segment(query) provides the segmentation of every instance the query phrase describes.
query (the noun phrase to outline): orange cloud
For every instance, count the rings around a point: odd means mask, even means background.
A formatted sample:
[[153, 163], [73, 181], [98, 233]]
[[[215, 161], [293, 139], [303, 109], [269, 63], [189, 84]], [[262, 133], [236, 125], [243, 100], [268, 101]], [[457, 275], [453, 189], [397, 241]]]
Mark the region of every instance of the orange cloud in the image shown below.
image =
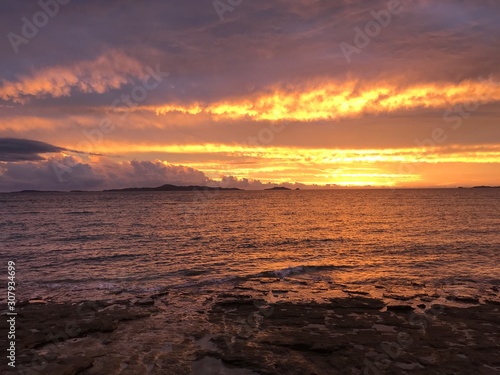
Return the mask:
[[180, 113], [192, 115], [208, 114], [217, 119], [233, 119], [250, 118], [256, 120], [280, 120], [303, 121], [332, 120], [355, 117], [365, 114], [377, 114], [419, 108], [445, 108], [457, 103], [465, 103], [474, 102], [483, 103], [500, 101], [500, 86], [488, 80], [468, 80], [458, 84], [448, 83], [429, 83], [406, 87], [400, 87], [394, 84], [384, 83], [371, 87], [365, 87], [358, 81], [343, 83], [337, 83], [331, 82], [314, 84], [306, 86], [297, 86], [286, 90], [282, 89], [276, 89], [242, 100], [230, 100], [211, 104], [193, 103], [186, 106], [174, 104], [154, 107], [140, 107], [136, 109], [154, 111], [158, 115], [173, 113]]
[[102, 55], [94, 60], [81, 62], [71, 66], [59, 66], [47, 68], [21, 77], [16, 81], [0, 81], [0, 99], [23, 103], [30, 97], [57, 97], [70, 96], [72, 89], [85, 93], [103, 93], [109, 90], [118, 88], [129, 80], [130, 76], [141, 76], [142, 68], [138, 62], [128, 57], [119, 51], [113, 50]]
[[239, 157], [252, 157], [261, 159], [285, 160], [293, 163], [298, 162], [321, 165], [339, 163], [347, 164], [358, 163], [462, 163], [500, 163], [500, 145], [478, 146], [456, 146], [425, 148], [416, 147], [412, 148], [377, 149], [334, 149], [312, 148], [276, 147], [212, 144], [170, 145], [105, 143], [99, 146], [99, 152], [114, 154], [145, 153], [205, 154], [219, 154], [232, 155]]

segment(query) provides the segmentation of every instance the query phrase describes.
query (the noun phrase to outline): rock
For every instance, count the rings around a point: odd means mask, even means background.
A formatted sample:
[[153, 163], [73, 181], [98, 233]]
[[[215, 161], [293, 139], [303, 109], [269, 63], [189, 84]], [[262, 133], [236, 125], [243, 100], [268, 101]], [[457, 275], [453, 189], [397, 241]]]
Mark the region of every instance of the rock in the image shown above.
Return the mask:
[[282, 279], [278, 278], [266, 278], [262, 277], [264, 278], [259, 279], [259, 282], [262, 284], [266, 284], [271, 283], [278, 282]]
[[154, 305], [154, 300], [151, 298], [142, 298], [135, 302], [135, 305], [143, 306], [147, 306]]
[[479, 299], [475, 297], [469, 296], [449, 296], [445, 299], [449, 300], [454, 301], [471, 304], [477, 304], [479, 303]]
[[491, 304], [500, 305], [500, 300], [496, 299], [485, 299], [485, 302]]
[[387, 308], [388, 311], [409, 312], [414, 310], [414, 308], [412, 306], [408, 305], [388, 305]]
[[162, 290], [150, 296], [150, 298], [156, 299], [157, 298], [165, 296], [169, 294], [169, 291], [165, 289], [163, 290]]
[[412, 299], [412, 297], [408, 296], [397, 295], [395, 294], [384, 293], [383, 296], [384, 298], [388, 298], [403, 301], [407, 301]]
[[435, 298], [428, 296], [423, 296], [419, 298], [424, 302], [432, 302]]
[[382, 309], [385, 305], [383, 301], [377, 299], [361, 297], [353, 297], [351, 298], [334, 298], [330, 299], [332, 303], [333, 307], [340, 308], [345, 308], [366, 309]]
[[40, 299], [32, 299], [28, 301], [30, 305], [31, 304], [46, 304], [48, 303], [44, 300]]
[[369, 295], [370, 293], [368, 292], [356, 290], [352, 290], [344, 289], [343, 292], [351, 294], [364, 295]]
[[[410, 319], [411, 315], [394, 311], [410, 312], [412, 307], [407, 305], [389, 305], [387, 311], [382, 311], [383, 301], [360, 296], [333, 298], [326, 302], [299, 302], [281, 301], [271, 304], [250, 295], [233, 293], [215, 296], [212, 302], [189, 311], [187, 324], [179, 324], [179, 318], [187, 313], [174, 299], [168, 311], [159, 313], [157, 306], [133, 304], [131, 300], [118, 306], [109, 301], [98, 301], [75, 304], [29, 304], [18, 309], [23, 313], [22, 324], [18, 326], [18, 369], [26, 367], [29, 374], [36, 352], [47, 358], [47, 367], [39, 375], [110, 374], [193, 374], [194, 367], [201, 374], [216, 373], [246, 374], [250, 371], [256, 374], [368, 374], [367, 360], [374, 364], [387, 357], [387, 350], [402, 348], [395, 358], [391, 358], [383, 372], [389, 374], [401, 374], [404, 368], [414, 368], [405, 372], [413, 374], [484, 374], [498, 366], [497, 346], [493, 338], [500, 337], [500, 310], [496, 304], [470, 305], [465, 308], [426, 304], [419, 304], [420, 308], [430, 307], [425, 313], [415, 314], [417, 319]], [[72, 337], [63, 336], [69, 322], [74, 322], [76, 328]], [[192, 341], [209, 336], [209, 345], [201, 347]], [[6, 325], [0, 325], [0, 337], [6, 337]], [[198, 363], [206, 357], [212, 357], [211, 363]], [[419, 323], [426, 323], [427, 330], [422, 331]], [[184, 297], [176, 293], [173, 297], [183, 301]], [[201, 304], [204, 298], [213, 295], [202, 295], [198, 300]], [[59, 346], [53, 345], [54, 334]], [[149, 319], [153, 312], [157, 318]]]
[[64, 358], [60, 359], [55, 362], [48, 362], [48, 365], [42, 370], [41, 374], [60, 375], [74, 375], [78, 374], [87, 369], [91, 367], [93, 363], [93, 358], [86, 356], [72, 356], [74, 357]]

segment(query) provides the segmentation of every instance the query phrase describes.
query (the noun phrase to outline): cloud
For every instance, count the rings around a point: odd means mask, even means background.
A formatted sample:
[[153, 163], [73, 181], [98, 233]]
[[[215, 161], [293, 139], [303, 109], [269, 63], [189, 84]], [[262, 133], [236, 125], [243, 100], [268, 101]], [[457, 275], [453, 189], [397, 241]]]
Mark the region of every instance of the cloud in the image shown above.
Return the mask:
[[[398, 157], [413, 160], [421, 154], [381, 155], [390, 166], [354, 172], [353, 167], [370, 168], [369, 154], [350, 153], [354, 150], [408, 149], [434, 136], [436, 129], [443, 129], [448, 137], [445, 145], [474, 146], [498, 143], [499, 87], [478, 82], [478, 76], [499, 78], [499, 1], [449, 0], [401, 0], [403, 8], [348, 64], [339, 46], [342, 42], [355, 44], [355, 28], [363, 29], [376, 12], [386, 10], [389, 0], [362, 1], [266, 0], [243, 1], [220, 20], [211, 1], [148, 0], [146, 4], [131, 0], [71, 1], [16, 54], [6, 37], [0, 39], [0, 72], [0, 137], [32, 138], [65, 147], [52, 152], [3, 153], [2, 169], [1, 181], [20, 181], [23, 187], [30, 185], [30, 172], [43, 188], [99, 188], [116, 184], [203, 181], [220, 178], [220, 174], [233, 177], [232, 184], [258, 186], [254, 180], [317, 183], [400, 183], [402, 178], [393, 167]], [[498, 152], [479, 148], [480, 154], [465, 148], [451, 154], [441, 149], [420, 159], [419, 172], [435, 166], [432, 182], [439, 180], [438, 166], [455, 162], [461, 166], [451, 169], [462, 182], [462, 168], [482, 169], [487, 184], [492, 166], [498, 166]], [[132, 94], [132, 87], [143, 75], [145, 66], [159, 66], [172, 74], [127, 114], [112, 110], [113, 102]], [[37, 2], [0, 2], [0, 34], [22, 33], [23, 17], [30, 18], [41, 9]], [[260, 135], [267, 135], [274, 120], [287, 121], [287, 129], [260, 143], [263, 150], [238, 150]], [[67, 171], [61, 184], [45, 157], [73, 170], [73, 180]], [[97, 162], [90, 156], [69, 151], [76, 149], [120, 155]], [[98, 134], [102, 121], [113, 122], [113, 132]], [[463, 108], [471, 99], [485, 105], [473, 111]], [[192, 146], [223, 145], [210, 151]], [[451, 109], [454, 113], [446, 119], [442, 117]], [[152, 162], [127, 161], [135, 158]], [[457, 120], [464, 126], [452, 127]]]
[[[41, 190], [98, 190], [128, 187], [152, 187], [164, 184], [217, 186], [259, 190], [280, 185], [295, 188], [313, 187], [317, 185], [347, 185], [404, 186], [417, 183], [424, 184], [423, 174], [438, 179], [437, 168], [460, 172], [459, 184], [467, 184], [469, 175], [483, 171], [488, 178], [483, 183], [494, 182], [495, 170], [500, 162], [500, 149], [498, 145], [480, 146], [457, 146], [403, 149], [358, 150], [263, 148], [200, 147], [195, 145], [183, 151], [191, 152], [212, 152], [209, 156], [204, 154], [186, 164], [177, 165], [160, 160], [134, 160], [118, 162], [110, 158], [99, 156], [53, 154], [45, 160], [34, 160], [11, 162], [0, 162], [0, 191], [13, 191], [30, 189]], [[54, 147], [43, 143], [37, 150], [41, 152], [56, 151]], [[35, 148], [31, 146], [25, 153]]]
[[0, 161], [11, 162], [31, 161], [38, 160], [46, 160], [41, 154], [67, 152], [90, 155], [101, 155], [96, 153], [89, 153], [56, 146], [43, 142], [28, 139], [8, 138], [0, 138]]
[[153, 186], [169, 183], [180, 185], [189, 185], [194, 184], [205, 185], [209, 180], [204, 173], [188, 167], [169, 165], [159, 161], [135, 161], [117, 162], [104, 158], [94, 159], [87, 162], [75, 156], [66, 156], [60, 153], [45, 160], [35, 161], [28, 161], [21, 163], [0, 163], [0, 191], [13, 191], [30, 189], [66, 191], [71, 190], [100, 190], [110, 188]]
[[386, 82], [382, 82], [366, 87], [362, 82], [354, 81], [345, 83], [327, 82], [297, 85], [289, 85], [285, 88], [276, 88], [268, 90], [264, 93], [258, 93], [248, 99], [228, 101], [210, 104], [193, 104], [188, 106], [176, 105], [168, 105], [157, 107], [136, 108], [135, 110], [153, 110], [159, 115], [173, 113], [179, 113], [192, 115], [207, 114], [216, 119], [235, 119], [248, 118], [258, 121], [272, 121], [283, 120], [304, 122], [358, 117], [364, 114], [372, 114], [385, 113], [423, 108], [444, 108], [455, 103], [484, 103], [500, 101], [500, 85], [493, 82], [492, 78], [481, 77], [476, 81], [464, 81], [458, 84], [448, 83], [428, 83], [404, 87]]
[[[264, 183], [258, 180], [221, 175], [217, 180], [208, 177], [201, 171], [190, 167], [179, 165], [173, 165], [159, 160], [151, 161], [130, 161], [116, 162], [110, 159], [100, 157], [86, 162], [74, 156], [67, 156], [60, 154], [44, 160], [34, 160], [21, 163], [0, 163], [0, 191], [4, 192], [26, 190], [64, 191], [77, 190], [99, 190], [129, 187], [153, 187], [168, 184], [183, 186], [192, 185], [220, 187], [232, 187], [259, 190], [279, 185], [270, 182]], [[282, 185], [295, 188], [299, 187], [304, 188], [305, 184], [291, 183], [286, 183]]]
[[118, 51], [110, 51], [91, 61], [83, 61], [70, 66], [55, 66], [36, 71], [28, 75], [20, 76], [17, 80], [7, 81], [3, 80], [0, 85], [0, 99], [21, 103], [25, 103], [31, 97], [41, 98], [50, 97], [55, 98], [69, 96], [74, 92], [102, 94], [109, 90], [119, 88], [133, 77], [139, 77], [142, 73], [142, 67], [138, 62]]
[[[225, 22], [220, 22], [211, 2], [195, 0], [189, 2], [167, 1], [148, 1], [148, 6], [131, 1], [120, 2], [120, 11], [116, 10], [116, 2], [106, 3], [90, 0], [68, 4], [58, 16], [25, 47], [21, 61], [8, 45], [2, 46], [7, 52], [0, 62], [0, 68], [10, 89], [2, 95], [14, 98], [18, 95], [39, 95], [45, 98], [51, 95], [67, 96], [68, 86], [80, 91], [72, 76], [60, 89], [35, 90], [32, 81], [43, 82], [38, 72], [55, 73], [59, 71], [85, 78], [91, 66], [106, 68], [116, 63], [116, 72], [120, 83], [120, 70], [128, 63], [140, 62], [144, 66], [158, 64], [172, 72], [171, 82], [175, 89], [164, 87], [150, 97], [151, 101], [179, 103], [229, 99], [239, 95], [247, 95], [276, 84], [326, 78], [337, 81], [352, 79], [379, 81], [396, 76], [404, 83], [441, 80], [457, 82], [497, 72], [499, 53], [494, 43], [500, 35], [497, 19], [498, 5], [493, 2], [445, 1], [439, 3], [424, 1], [403, 1], [404, 11], [395, 17], [360, 55], [353, 56], [353, 64], [347, 64], [339, 48], [341, 42], [354, 43], [354, 27], [362, 27], [373, 18], [370, 12], [387, 9], [387, 0], [330, 2], [324, 1], [246, 1], [225, 16]], [[25, 5], [9, 6], [10, 10], [5, 17], [4, 35], [11, 30], [18, 32], [22, 24], [19, 20], [39, 10], [35, 3], [31, 8]], [[97, 98], [103, 94], [99, 76], [80, 90]], [[71, 104], [86, 104], [88, 99], [76, 96]], [[105, 63], [96, 63], [104, 57]]]
[[10, 138], [0, 138], [0, 161], [14, 162], [19, 161], [28, 161], [41, 160], [45, 159], [39, 154], [52, 153], [56, 153], [67, 150], [66, 149], [48, 144], [46, 143], [33, 140]]

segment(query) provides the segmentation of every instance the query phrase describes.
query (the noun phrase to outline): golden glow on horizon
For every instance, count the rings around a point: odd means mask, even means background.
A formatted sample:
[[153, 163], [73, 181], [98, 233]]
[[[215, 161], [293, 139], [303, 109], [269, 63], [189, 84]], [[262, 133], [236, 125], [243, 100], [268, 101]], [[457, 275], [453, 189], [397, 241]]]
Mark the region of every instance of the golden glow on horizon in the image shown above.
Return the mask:
[[[438, 181], [439, 176], [444, 174], [460, 176], [465, 168], [485, 168], [484, 165], [500, 165], [500, 145], [480, 146], [459, 146], [437, 147], [433, 149], [417, 148], [383, 149], [327, 149], [275, 147], [264, 147], [241, 145], [207, 144], [169, 145], [148, 145], [105, 143], [97, 151], [127, 160], [132, 154], [136, 158], [143, 154], [146, 160], [159, 157], [166, 164], [178, 164], [204, 172], [206, 176], [216, 180], [223, 176], [232, 176], [240, 179], [259, 180], [263, 182], [290, 183], [298, 182], [310, 185], [314, 184], [322, 186], [329, 184], [344, 186], [422, 186], [428, 181], [422, 176], [428, 171], [432, 171], [433, 182]], [[98, 157], [94, 162], [99, 163]]]
[[355, 163], [378, 163], [382, 162], [395, 163], [500, 163], [500, 146], [454, 146], [430, 149], [424, 148], [378, 149], [336, 149], [314, 148], [266, 147], [238, 145], [208, 144], [173, 145], [119, 144], [107, 143], [99, 146], [99, 152], [112, 154], [147, 153], [198, 154], [224, 154], [236, 157], [253, 157], [261, 159], [281, 159], [321, 165], [325, 164], [340, 163], [346, 164]]

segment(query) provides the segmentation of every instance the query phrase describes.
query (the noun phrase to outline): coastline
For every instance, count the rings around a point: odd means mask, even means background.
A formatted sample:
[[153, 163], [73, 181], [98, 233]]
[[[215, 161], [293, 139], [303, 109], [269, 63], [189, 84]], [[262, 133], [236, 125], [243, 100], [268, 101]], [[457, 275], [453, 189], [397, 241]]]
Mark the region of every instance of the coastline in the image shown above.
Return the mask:
[[[16, 370], [8, 373], [45, 374], [174, 374], [330, 374], [423, 374], [458, 373], [491, 374], [500, 368], [498, 353], [500, 310], [498, 295], [482, 304], [464, 300], [465, 308], [436, 303], [436, 296], [427, 296], [429, 302], [416, 307], [403, 303], [388, 304], [382, 300], [362, 295], [318, 301], [281, 301], [272, 302], [237, 289], [232, 293], [219, 293], [207, 298], [196, 307], [188, 308], [184, 301], [191, 298], [188, 294], [164, 291], [131, 299], [118, 296], [108, 300], [58, 304], [39, 300], [18, 303], [18, 330]], [[288, 291], [274, 291], [277, 295]]]

